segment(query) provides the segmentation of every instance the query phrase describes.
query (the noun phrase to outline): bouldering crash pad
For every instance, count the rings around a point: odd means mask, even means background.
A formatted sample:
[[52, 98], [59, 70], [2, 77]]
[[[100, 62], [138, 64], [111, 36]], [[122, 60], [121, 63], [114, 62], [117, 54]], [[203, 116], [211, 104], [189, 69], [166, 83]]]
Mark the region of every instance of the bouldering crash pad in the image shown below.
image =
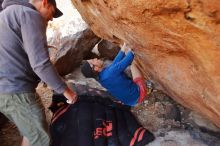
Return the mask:
[[82, 85], [75, 85], [74, 83], [73, 87], [77, 92], [79, 96], [78, 100], [75, 104], [71, 105], [67, 104], [64, 95], [53, 94], [53, 101], [50, 108], [53, 113], [53, 117], [51, 121], [50, 129], [51, 135], [51, 146], [143, 146], [149, 143], [155, 139], [154, 135], [149, 131], [145, 128], [141, 126], [135, 118], [130, 111], [130, 107], [123, 105], [110, 96], [107, 92], [86, 86]]

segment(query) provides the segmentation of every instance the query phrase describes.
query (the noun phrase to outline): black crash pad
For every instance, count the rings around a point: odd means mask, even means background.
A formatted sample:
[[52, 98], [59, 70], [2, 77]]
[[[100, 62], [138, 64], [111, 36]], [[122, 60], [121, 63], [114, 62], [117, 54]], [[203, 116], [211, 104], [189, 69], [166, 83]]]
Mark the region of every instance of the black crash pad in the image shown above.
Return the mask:
[[130, 111], [130, 107], [121, 104], [114, 100], [107, 92], [99, 90], [82, 85], [77, 85], [73, 84], [73, 87], [77, 92], [79, 96], [79, 100], [73, 105], [69, 105], [64, 101], [66, 100], [62, 95], [54, 94], [52, 104], [50, 108], [53, 113], [53, 116], [50, 127], [51, 137], [51, 146], [144, 146], [149, 143], [155, 139], [154, 135], [149, 131], [140, 125]]

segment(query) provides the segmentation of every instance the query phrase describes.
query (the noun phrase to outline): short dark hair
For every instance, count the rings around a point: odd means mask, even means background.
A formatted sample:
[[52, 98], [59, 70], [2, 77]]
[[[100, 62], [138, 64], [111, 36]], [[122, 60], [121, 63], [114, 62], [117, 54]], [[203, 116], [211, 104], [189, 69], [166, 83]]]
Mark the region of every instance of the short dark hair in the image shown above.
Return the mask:
[[55, 12], [53, 16], [55, 18], [57, 18], [63, 15], [63, 13], [57, 8], [56, 1], [54, 0], [48, 0], [48, 2], [54, 6], [55, 10]]
[[94, 70], [90, 65], [88, 61], [83, 61], [83, 62], [81, 66], [81, 71], [83, 75], [87, 78], [93, 78], [98, 79], [98, 75], [99, 73]]

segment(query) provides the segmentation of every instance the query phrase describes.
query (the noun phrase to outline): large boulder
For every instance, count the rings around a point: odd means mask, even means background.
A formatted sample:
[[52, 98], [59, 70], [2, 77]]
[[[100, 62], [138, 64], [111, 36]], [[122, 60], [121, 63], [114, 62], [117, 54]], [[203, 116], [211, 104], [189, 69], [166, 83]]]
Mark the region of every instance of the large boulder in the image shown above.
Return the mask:
[[117, 45], [111, 42], [106, 40], [102, 40], [97, 46], [99, 54], [100, 52], [100, 57], [103, 58], [110, 60], [113, 60], [117, 55], [120, 50], [120, 47]]
[[99, 36], [98, 38], [89, 28], [87, 29], [86, 29], [77, 33], [69, 38], [70, 37], [68, 37], [62, 41], [62, 43], [61, 47], [56, 54], [54, 58], [54, 64], [58, 72], [61, 76], [64, 76], [72, 72], [75, 68], [80, 66], [81, 61], [91, 55], [91, 51], [94, 47], [100, 40]]
[[220, 128], [220, 65], [219, 61], [220, 51], [220, 0], [188, 0], [184, 1], [180, 0], [162, 0], [158, 1], [152, 0], [128, 0], [124, 1], [112, 0], [85, 0], [81, 1], [75, 0], [71, 1], [81, 14], [83, 19], [88, 23], [93, 31], [99, 36], [105, 39], [117, 42], [125, 41], [133, 48], [136, 54], [136, 60], [141, 68], [145, 76], [150, 78], [157, 82], [166, 93], [183, 105], [196, 111], [201, 113], [210, 119]]

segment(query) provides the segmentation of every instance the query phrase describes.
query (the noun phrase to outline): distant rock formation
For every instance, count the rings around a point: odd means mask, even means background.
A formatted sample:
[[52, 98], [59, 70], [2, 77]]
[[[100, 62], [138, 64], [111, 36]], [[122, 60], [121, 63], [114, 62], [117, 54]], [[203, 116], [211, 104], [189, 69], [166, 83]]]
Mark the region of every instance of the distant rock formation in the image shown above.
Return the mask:
[[99, 36], [107, 40], [118, 42], [124, 41], [130, 45], [134, 50], [136, 54], [136, 59], [146, 78], [150, 78], [159, 84], [165, 93], [169, 95], [178, 102], [187, 107], [201, 113], [213, 121], [220, 128], [220, 40], [220, 0], [184, 0], [164, 0], [160, 1], [150, 0], [140, 0], [136, 1], [132, 0], [123, 1], [113, 0], [85, 0], [81, 1], [75, 0], [71, 1], [81, 14], [83, 19], [88, 23], [93, 31]]

